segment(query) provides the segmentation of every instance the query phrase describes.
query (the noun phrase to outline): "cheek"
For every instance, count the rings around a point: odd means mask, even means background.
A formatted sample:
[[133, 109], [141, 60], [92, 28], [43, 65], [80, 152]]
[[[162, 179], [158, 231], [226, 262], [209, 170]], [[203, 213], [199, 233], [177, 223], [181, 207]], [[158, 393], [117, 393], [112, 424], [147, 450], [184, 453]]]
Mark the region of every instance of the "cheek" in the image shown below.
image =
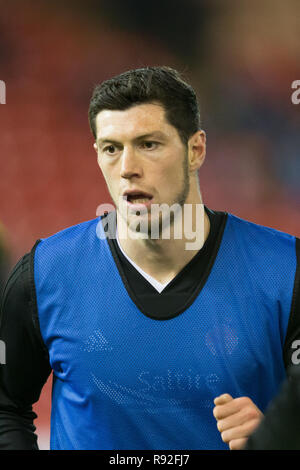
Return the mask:
[[161, 181], [165, 188], [172, 191], [178, 189], [178, 185], [180, 185], [181, 184], [183, 171], [179, 165], [167, 165], [163, 170], [161, 173]]
[[99, 159], [98, 161], [98, 164], [101, 171], [103, 177], [105, 181], [108, 188], [111, 188], [111, 179], [110, 174], [108, 170], [105, 166], [105, 165], [99, 163]]

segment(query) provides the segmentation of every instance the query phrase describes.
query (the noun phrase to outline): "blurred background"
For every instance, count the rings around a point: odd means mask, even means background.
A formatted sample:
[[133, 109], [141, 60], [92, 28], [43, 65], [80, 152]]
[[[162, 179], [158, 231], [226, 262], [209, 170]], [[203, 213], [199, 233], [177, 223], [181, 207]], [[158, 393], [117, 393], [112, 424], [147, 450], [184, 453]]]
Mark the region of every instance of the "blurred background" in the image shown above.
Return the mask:
[[[207, 159], [200, 172], [200, 182], [204, 203], [211, 209], [228, 211], [242, 218], [300, 236], [300, 106], [292, 103], [292, 82], [300, 78], [300, 0], [226, 0], [152, 0], [148, 2], [137, 0], [74, 0], [67, 2], [35, 0], [0, 0], [0, 79], [6, 83], [6, 104], [0, 104], [0, 289], [9, 271], [22, 255], [29, 251], [38, 238], [46, 237], [66, 227], [95, 217], [98, 204], [111, 201], [98, 168], [87, 116], [89, 102], [94, 86], [101, 81], [131, 68], [153, 65], [168, 65], [179, 69], [198, 93], [203, 128], [207, 134]], [[49, 429], [51, 390], [51, 377], [34, 408], [38, 415], [36, 422], [40, 448], [49, 449]]]

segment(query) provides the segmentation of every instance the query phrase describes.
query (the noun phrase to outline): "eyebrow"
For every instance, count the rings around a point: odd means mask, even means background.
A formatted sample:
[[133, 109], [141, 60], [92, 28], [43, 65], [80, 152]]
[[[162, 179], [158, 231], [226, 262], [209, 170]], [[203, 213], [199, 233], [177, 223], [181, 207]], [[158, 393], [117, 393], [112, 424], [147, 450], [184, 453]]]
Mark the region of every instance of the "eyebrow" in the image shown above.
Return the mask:
[[[164, 139], [167, 137], [160, 131], [154, 131], [154, 132], [141, 135], [134, 138], [133, 141], [137, 141], [135, 142], [142, 140], [146, 138], [157, 138]], [[106, 143], [112, 143], [110, 144], [120, 145], [120, 142], [114, 139], [107, 138], [103, 139], [99, 138], [97, 141], [98, 145], [102, 145]]]

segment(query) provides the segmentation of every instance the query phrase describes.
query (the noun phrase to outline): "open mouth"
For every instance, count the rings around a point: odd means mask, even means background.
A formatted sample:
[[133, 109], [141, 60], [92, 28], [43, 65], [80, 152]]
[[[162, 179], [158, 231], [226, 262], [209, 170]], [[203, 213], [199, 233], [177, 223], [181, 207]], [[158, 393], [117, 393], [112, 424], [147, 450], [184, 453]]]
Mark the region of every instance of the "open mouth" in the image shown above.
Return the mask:
[[126, 199], [129, 204], [134, 204], [134, 205], [138, 204], [142, 204], [147, 205], [153, 198], [153, 196], [149, 194], [143, 192], [139, 192], [137, 191], [135, 192], [125, 193], [123, 197]]

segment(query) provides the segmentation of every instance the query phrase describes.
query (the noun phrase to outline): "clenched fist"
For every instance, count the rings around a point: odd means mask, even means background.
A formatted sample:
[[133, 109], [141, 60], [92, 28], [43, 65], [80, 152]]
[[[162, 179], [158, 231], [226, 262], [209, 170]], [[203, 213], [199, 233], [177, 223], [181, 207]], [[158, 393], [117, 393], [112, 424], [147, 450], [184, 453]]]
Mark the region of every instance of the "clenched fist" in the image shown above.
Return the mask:
[[230, 450], [238, 450], [243, 448], [246, 443], [247, 439], [261, 422], [263, 415], [250, 398], [246, 397], [232, 398], [232, 396], [228, 394], [224, 394], [214, 399], [215, 406], [213, 410], [213, 414], [217, 421], [217, 427], [221, 434], [222, 440], [229, 445]]

